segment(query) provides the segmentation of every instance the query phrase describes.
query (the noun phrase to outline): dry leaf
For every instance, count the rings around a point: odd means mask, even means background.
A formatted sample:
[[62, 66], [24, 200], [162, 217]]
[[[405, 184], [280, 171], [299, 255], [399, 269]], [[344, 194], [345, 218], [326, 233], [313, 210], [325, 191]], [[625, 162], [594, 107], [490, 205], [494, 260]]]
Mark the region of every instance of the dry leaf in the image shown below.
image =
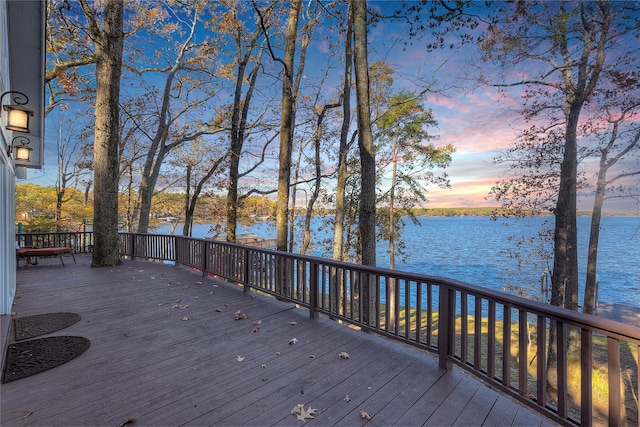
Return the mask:
[[290, 414], [295, 415], [301, 411], [304, 410], [304, 404], [298, 404], [291, 410]]
[[118, 427], [122, 427], [129, 424], [135, 423], [139, 416], [137, 416], [128, 419], [119, 425]]
[[176, 305], [177, 304], [181, 302], [181, 298], [176, 298], [175, 303], [176, 301]]
[[308, 357], [314, 359], [316, 356], [315, 355], [311, 355]]
[[296, 416], [298, 421], [305, 421], [308, 419], [312, 419], [315, 417], [313, 416], [317, 414], [317, 409], [312, 409], [310, 405], [309, 408], [305, 410], [303, 404], [298, 404], [292, 409], [291, 414]]
[[350, 402], [351, 400], [348, 394], [347, 394], [343, 400], [346, 402]]
[[340, 352], [339, 355], [340, 358], [349, 359], [350, 359], [350, 357], [349, 353], [345, 352]]
[[279, 351], [274, 354], [278, 356], [281, 355], [281, 351], [280, 353]]
[[244, 361], [245, 357], [243, 357], [239, 355], [236, 358], [237, 361], [240, 362]]
[[361, 411], [360, 414], [361, 418], [365, 419], [366, 420], [371, 420], [371, 416], [366, 412], [365, 411]]
[[291, 321], [287, 323], [292, 326], [298, 325], [297, 324], [297, 322], [295, 321]]
[[215, 312], [222, 312], [222, 310], [220, 309], [216, 309]]
[[244, 313], [241, 312], [241, 310], [237, 310], [234, 314], [235, 321], [236, 320], [248, 319], [248, 315]]
[[187, 304], [176, 304], [171, 308], [178, 309], [185, 309], [189, 307], [189, 305]]
[[267, 366], [266, 364], [262, 364], [261, 366], [264, 370], [265, 368], [266, 370]]
[[256, 333], [259, 332], [260, 328], [259, 330], [259, 326], [258, 328], [257, 326], [253, 328], [252, 333]]
[[22, 419], [23, 417], [23, 419], [28, 417], [32, 415], [34, 413], [32, 412], [26, 412], [28, 413], [24, 413], [26, 414], [21, 417]]
[[196, 281], [195, 285], [196, 283], [196, 285], [200, 285], [203, 283], [200, 281]]
[[184, 321], [188, 321], [189, 319], [189, 317], [185, 316], [181, 319]]
[[261, 324], [262, 321], [260, 320], [259, 321], [255, 321], [251, 322], [255, 325], [257, 325]]
[[298, 343], [298, 340], [296, 338], [292, 338], [289, 342], [289, 345], [292, 345]]

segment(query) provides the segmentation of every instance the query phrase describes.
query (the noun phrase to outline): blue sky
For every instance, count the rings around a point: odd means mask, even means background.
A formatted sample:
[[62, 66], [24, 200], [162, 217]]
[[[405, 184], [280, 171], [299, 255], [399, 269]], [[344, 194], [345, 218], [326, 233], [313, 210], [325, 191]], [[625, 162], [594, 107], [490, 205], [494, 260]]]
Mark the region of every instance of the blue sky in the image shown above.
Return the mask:
[[[370, 33], [369, 62], [383, 58], [394, 65], [397, 70], [395, 77], [398, 86], [416, 90], [426, 82], [433, 81], [433, 93], [428, 94], [424, 100], [424, 106], [432, 108], [439, 127], [433, 132], [440, 136], [436, 144], [452, 144], [457, 148], [451, 164], [447, 171], [453, 188], [445, 190], [431, 188], [428, 197], [430, 201], [427, 207], [489, 206], [498, 204], [487, 197], [492, 186], [505, 175], [504, 167], [493, 163], [493, 158], [513, 143], [524, 124], [516, 110], [520, 107], [519, 89], [513, 89], [501, 95], [496, 89], [485, 86], [478, 87], [472, 79], [481, 65], [473, 46], [457, 47], [453, 49], [430, 52], [426, 51], [422, 43], [416, 42], [406, 45], [395, 40], [406, 29], [398, 24], [384, 22], [371, 29]], [[41, 172], [30, 169], [27, 181], [43, 185], [55, 184], [58, 127], [56, 114], [52, 114], [47, 120], [47, 130], [45, 146], [45, 169]], [[638, 205], [631, 200], [616, 199], [605, 203], [605, 211], [638, 211]], [[589, 196], [580, 196], [578, 208], [582, 210], [590, 210], [592, 202]], [[321, 42], [318, 46], [319, 64], [326, 53], [325, 47]], [[374, 2], [373, 7], [394, 5], [392, 2]], [[342, 75], [338, 71], [333, 77], [338, 83]], [[588, 170], [594, 169], [592, 165], [586, 165]], [[592, 170], [587, 175], [594, 175]], [[314, 70], [309, 69], [310, 76]]]

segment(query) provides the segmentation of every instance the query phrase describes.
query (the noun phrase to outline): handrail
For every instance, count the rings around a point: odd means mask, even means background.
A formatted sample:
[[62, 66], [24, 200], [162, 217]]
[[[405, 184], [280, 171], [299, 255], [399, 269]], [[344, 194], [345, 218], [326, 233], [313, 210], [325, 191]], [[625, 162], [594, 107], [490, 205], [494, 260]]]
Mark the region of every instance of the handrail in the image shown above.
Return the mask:
[[[322, 314], [436, 354], [442, 368], [448, 369], [455, 364], [559, 423], [566, 425], [589, 425], [602, 422], [617, 426], [638, 417], [640, 341], [640, 327], [621, 323], [560, 308], [451, 279], [434, 276], [377, 268], [327, 259], [217, 241], [179, 236], [120, 233], [119, 249], [122, 256], [173, 262], [243, 286], [248, 291], [252, 288], [307, 308], [312, 318]], [[593, 404], [593, 378], [599, 371], [594, 362], [602, 363], [602, 353], [606, 354], [608, 405], [604, 409]], [[548, 362], [547, 347], [552, 340], [557, 346], [555, 365]], [[621, 366], [621, 353], [634, 353], [635, 366]]]
[[93, 249], [93, 232], [35, 232], [31, 233], [20, 233], [16, 234], [16, 244], [21, 248], [35, 248], [58, 247], [71, 247], [74, 253], [90, 253]]

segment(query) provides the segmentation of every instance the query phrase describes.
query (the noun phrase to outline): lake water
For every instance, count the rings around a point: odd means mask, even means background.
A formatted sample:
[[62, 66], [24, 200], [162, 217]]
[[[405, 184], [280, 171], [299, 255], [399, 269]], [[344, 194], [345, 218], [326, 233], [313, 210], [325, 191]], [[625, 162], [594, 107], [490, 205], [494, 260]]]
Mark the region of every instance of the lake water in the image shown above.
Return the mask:
[[[536, 236], [546, 221], [548, 227], [552, 226], [553, 217], [542, 217], [519, 219], [502, 219], [493, 221], [486, 217], [420, 217], [420, 226], [408, 223], [404, 229], [402, 238], [406, 246], [406, 259], [402, 261], [396, 256], [396, 269], [400, 270], [450, 278], [497, 290], [508, 284], [530, 288], [535, 296], [539, 295], [540, 279], [545, 272], [546, 262], [539, 259], [529, 260], [528, 255], [536, 252], [535, 246], [528, 245], [519, 251], [511, 237], [526, 241]], [[600, 281], [599, 300], [640, 307], [640, 217], [603, 217], [599, 245], [598, 272]], [[580, 301], [583, 295], [590, 221], [590, 217], [578, 217], [579, 239], [579, 267]], [[268, 222], [257, 222], [249, 227], [239, 228], [238, 233], [253, 233], [265, 238], [275, 238], [275, 226]], [[379, 267], [388, 267], [389, 261], [386, 242], [378, 244], [377, 262]], [[193, 233], [194, 237], [210, 236], [211, 224], [195, 224]], [[329, 238], [331, 231], [325, 229], [315, 233], [315, 242]], [[311, 255], [326, 256], [328, 252], [317, 243]], [[170, 233], [170, 225], [164, 224], [153, 232], [159, 233]], [[523, 264], [518, 269], [519, 261], [512, 254], [518, 251]], [[320, 219], [316, 218], [314, 224], [316, 230], [320, 227]], [[180, 233], [182, 229], [180, 224], [176, 231]], [[547, 245], [547, 250], [551, 252], [551, 246]]]

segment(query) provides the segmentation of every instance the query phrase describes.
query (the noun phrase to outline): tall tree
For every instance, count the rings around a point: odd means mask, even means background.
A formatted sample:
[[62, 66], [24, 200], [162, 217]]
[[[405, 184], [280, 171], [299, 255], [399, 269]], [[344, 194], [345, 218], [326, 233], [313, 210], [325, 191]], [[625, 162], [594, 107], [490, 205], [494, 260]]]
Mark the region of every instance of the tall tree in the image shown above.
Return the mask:
[[[61, 231], [68, 228], [64, 227], [62, 214], [63, 210], [63, 204], [72, 199], [83, 177], [87, 176], [91, 173], [92, 167], [90, 159], [91, 153], [89, 147], [86, 146], [87, 139], [76, 131], [75, 122], [68, 122], [63, 120], [59, 123], [58, 132], [58, 172], [55, 185], [56, 193], [56, 231]], [[63, 127], [66, 129], [63, 133]]]
[[102, 4], [102, 24], [98, 20], [98, 14], [91, 7], [88, 0], [79, 0], [88, 22], [91, 35], [95, 48], [96, 62], [96, 91], [94, 157], [94, 216], [93, 220], [94, 246], [92, 254], [92, 266], [113, 266], [121, 263], [118, 250], [118, 193], [119, 165], [118, 161], [119, 135], [119, 104], [124, 32], [124, 4], [122, 0], [105, 0]]
[[[345, 261], [344, 241], [345, 215], [345, 194], [347, 182], [349, 175], [347, 167], [347, 160], [350, 149], [349, 135], [351, 124], [351, 93], [353, 73], [353, 51], [352, 47], [353, 35], [352, 2], [348, 2], [348, 9], [345, 26], [344, 55], [344, 72], [342, 86], [342, 119], [337, 160], [335, 200], [334, 199], [335, 211], [333, 233], [333, 259]], [[341, 289], [334, 289], [336, 295], [342, 295]], [[340, 281], [334, 280], [335, 286], [342, 286]], [[341, 306], [337, 305], [336, 309]]]
[[371, 123], [371, 112], [369, 100], [369, 75], [367, 51], [367, 0], [354, 0], [352, 6], [354, 49], [354, 67], [356, 86], [358, 139], [361, 167], [361, 191], [359, 203], [359, 236], [361, 260], [363, 265], [376, 266], [376, 182], [375, 178], [376, 170], [375, 151]]
[[[579, 129], [585, 106], [589, 105], [600, 86], [603, 73], [629, 64], [629, 49], [615, 49], [619, 40], [637, 30], [637, 19], [626, 12], [624, 4], [612, 2], [582, 2], [563, 1], [559, 2], [530, 2], [524, 8], [522, 4], [501, 4], [497, 20], [493, 20], [482, 43], [486, 58], [496, 60], [513, 76], [515, 66], [522, 66], [521, 79], [508, 77], [495, 85], [500, 87], [523, 86], [524, 117], [534, 123], [530, 130], [524, 133], [525, 139], [550, 142], [537, 145], [547, 154], [535, 161], [548, 172], [546, 187], [553, 189], [544, 195], [555, 218], [551, 304], [574, 310], [578, 310], [578, 254], [576, 209], [579, 184]], [[549, 386], [555, 385], [557, 334], [553, 324], [550, 330], [547, 369]], [[530, 187], [516, 181], [516, 186], [505, 185], [496, 192], [501, 198], [514, 189], [530, 191]], [[527, 154], [524, 162], [530, 161], [531, 156]], [[534, 175], [535, 183], [540, 177]]]
[[[296, 50], [296, 42], [298, 35], [298, 25], [301, 7], [301, 0], [291, 0], [285, 33], [285, 42], [283, 58], [276, 56], [268, 36], [267, 44], [273, 59], [281, 65], [283, 70], [282, 81], [282, 89], [280, 137], [277, 195], [276, 222], [276, 248], [282, 251], [287, 251], [288, 235], [287, 224], [288, 220], [289, 192], [292, 155], [293, 134], [295, 125], [295, 106], [296, 102], [294, 88], [294, 65]], [[260, 17], [260, 21], [264, 30], [264, 18], [254, 0], [254, 6]]]
[[[638, 160], [640, 156], [640, 125], [637, 121], [640, 107], [639, 82], [637, 69], [626, 73], [619, 74], [624, 80], [625, 91], [613, 88], [617, 96], [622, 95], [622, 104], [615, 108], [611, 105], [601, 110], [605, 115], [604, 131], [598, 136], [601, 142], [595, 151], [599, 155], [593, 207], [591, 219], [583, 303], [582, 312], [594, 315], [596, 307], [598, 245], [600, 233], [602, 213], [607, 191], [611, 186], [616, 185], [610, 197], [633, 197], [638, 198], [638, 183], [637, 178], [640, 174], [640, 168]], [[621, 168], [617, 167], [626, 161], [628, 166]], [[586, 126], [591, 128], [592, 124], [590, 121]]]
[[[227, 195], [227, 241], [236, 242], [236, 231], [238, 219], [238, 210], [240, 201], [239, 190], [239, 182], [241, 177], [240, 164], [244, 146], [250, 126], [248, 120], [251, 103], [260, 68], [262, 67], [262, 46], [258, 49], [260, 37], [263, 33], [263, 26], [257, 26], [251, 33], [247, 33], [247, 29], [243, 22], [238, 18], [239, 12], [234, 4], [225, 20], [228, 24], [228, 31], [232, 34], [235, 47], [235, 85], [233, 95], [233, 103], [231, 107], [230, 132], [230, 150], [229, 181]], [[267, 9], [267, 13], [271, 13], [271, 9]]]
[[[360, 156], [361, 174], [361, 189], [360, 193], [358, 227], [359, 248], [363, 265], [376, 266], [376, 164], [371, 123], [371, 119], [367, 48], [367, 0], [353, 0], [353, 23], [354, 69], [356, 84], [358, 143]], [[376, 284], [372, 277], [365, 275], [361, 279], [362, 286], [363, 322], [374, 324], [377, 317], [375, 305], [377, 291]]]
[[509, 11], [502, 11], [508, 19], [503, 22], [495, 21], [482, 45], [489, 59], [497, 59], [502, 64], [529, 64], [530, 74], [519, 80], [496, 84], [501, 87], [516, 86], [525, 86], [524, 99], [527, 105], [523, 111], [526, 119], [546, 123], [532, 128], [524, 137], [535, 137], [542, 128], [547, 135], [554, 135], [555, 146], [548, 153], [559, 152], [557, 175], [552, 209], [555, 219], [554, 244], [554, 254], [551, 303], [574, 310], [578, 309], [578, 280], [576, 215], [578, 178], [578, 131], [582, 110], [597, 88], [603, 69], [614, 65], [613, 60], [606, 61], [612, 41], [621, 36], [620, 32], [612, 28], [616, 15], [614, 3], [605, 2], [563, 2], [554, 3], [533, 3], [527, 8], [517, 7]]
[[[164, 76], [163, 86], [157, 105], [155, 129], [150, 137], [148, 152], [145, 161], [139, 186], [139, 203], [134, 212], [134, 218], [138, 218], [138, 232], [147, 233], [149, 226], [149, 216], [156, 184], [165, 158], [171, 151], [188, 141], [192, 141], [204, 135], [214, 134], [222, 131], [221, 119], [214, 115], [210, 121], [203, 121], [200, 117], [209, 100], [214, 96], [214, 85], [211, 85], [211, 76], [205, 59], [211, 57], [215, 49], [207, 38], [196, 42], [195, 34], [202, 12], [202, 6], [197, 0], [190, 8], [184, 7], [178, 12], [185, 15], [177, 28], [174, 24], [164, 25], [161, 30], [161, 35], [167, 34], [177, 37], [184, 33], [184, 39], [175, 43], [175, 56], [167, 59], [167, 65], [140, 70], [140, 73], [159, 73]], [[192, 114], [195, 109], [199, 114]], [[166, 51], [171, 50], [165, 45]]]

